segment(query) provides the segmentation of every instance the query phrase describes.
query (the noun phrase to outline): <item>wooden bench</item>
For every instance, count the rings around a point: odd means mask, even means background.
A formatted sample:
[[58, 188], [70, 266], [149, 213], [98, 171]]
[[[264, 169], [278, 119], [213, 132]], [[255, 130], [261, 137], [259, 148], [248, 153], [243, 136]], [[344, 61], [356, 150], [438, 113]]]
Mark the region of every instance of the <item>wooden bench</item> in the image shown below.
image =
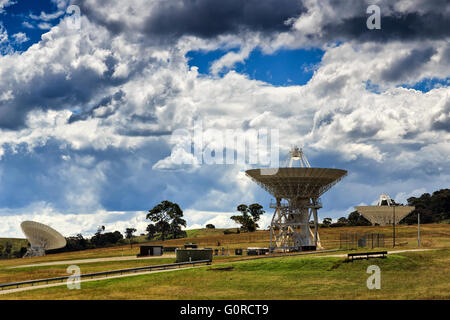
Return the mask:
[[386, 258], [386, 257], [388, 253], [387, 251], [381, 251], [379, 252], [374, 252], [356, 253], [349, 253], [347, 256], [347, 260], [350, 261], [361, 259], [369, 259], [369, 257], [373, 257]]

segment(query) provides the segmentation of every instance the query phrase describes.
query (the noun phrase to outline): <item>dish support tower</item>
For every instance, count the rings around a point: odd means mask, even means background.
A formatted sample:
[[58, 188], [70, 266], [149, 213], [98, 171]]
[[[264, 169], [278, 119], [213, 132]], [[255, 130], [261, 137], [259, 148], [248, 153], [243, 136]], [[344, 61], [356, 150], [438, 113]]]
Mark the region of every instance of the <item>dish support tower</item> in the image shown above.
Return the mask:
[[[270, 229], [270, 251], [272, 252], [276, 249], [280, 249], [284, 251], [293, 251], [322, 249], [318, 232], [318, 209], [322, 208], [320, 198], [309, 195], [303, 197], [300, 192], [296, 197], [284, 199], [282, 198], [276, 198], [276, 203], [271, 203], [270, 207], [275, 209], [272, 219]], [[311, 167], [302, 149], [295, 146], [290, 153], [286, 165], [291, 168], [295, 161], [299, 161], [301, 167], [307, 168]], [[312, 216], [314, 223], [314, 233], [310, 227], [310, 222]]]

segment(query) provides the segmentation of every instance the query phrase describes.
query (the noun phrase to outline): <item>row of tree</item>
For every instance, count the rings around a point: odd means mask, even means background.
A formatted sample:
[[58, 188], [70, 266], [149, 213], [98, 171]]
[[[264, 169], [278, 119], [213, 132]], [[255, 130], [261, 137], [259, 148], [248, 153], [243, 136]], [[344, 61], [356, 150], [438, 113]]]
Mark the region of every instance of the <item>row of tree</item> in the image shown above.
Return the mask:
[[[369, 226], [371, 225], [370, 221], [369, 221], [356, 211], [352, 211], [348, 216], [349, 217], [341, 217], [336, 221], [338, 222], [333, 223], [331, 218], [324, 218], [322, 222], [323, 223], [318, 226], [323, 227], [335, 227], [356, 226]], [[310, 223], [313, 224], [313, 222]]]
[[[418, 197], [411, 197], [407, 199], [407, 203], [409, 206], [413, 206], [416, 208], [411, 213], [399, 222], [401, 224], [417, 224], [418, 218], [418, 214], [420, 214], [421, 223], [439, 223], [450, 219], [450, 189], [442, 189], [435, 192], [431, 195], [429, 193], [425, 193]], [[361, 226], [371, 225], [371, 223], [356, 211], [351, 212], [348, 217], [349, 218], [342, 217], [338, 219], [336, 223], [333, 223], [331, 218], [325, 218], [320, 226], [325, 227]], [[396, 205], [400, 204], [394, 202]]]
[[124, 237], [121, 232], [117, 231], [111, 232], [105, 232], [105, 225], [98, 228], [96, 233], [90, 238], [84, 238], [82, 234], [78, 234], [72, 237], [66, 237], [67, 245], [63, 248], [49, 251], [49, 253], [69, 252], [73, 251], [77, 251], [89, 249], [101, 248], [113, 246], [121, 244], [128, 244], [126, 239], [130, 239], [133, 235], [129, 232], [133, 230], [136, 231], [136, 229], [132, 228], [127, 228], [125, 232], [126, 236]]
[[27, 249], [26, 247], [22, 247], [18, 250], [13, 250], [13, 246], [10, 242], [6, 242], [4, 245], [0, 243], [0, 259], [20, 258], [21, 257], [26, 253]]
[[[153, 222], [147, 226], [147, 239], [151, 240], [155, 239], [162, 240], [186, 237], [186, 232], [181, 229], [186, 226], [186, 222], [183, 218], [183, 212], [178, 204], [167, 201], [163, 201], [152, 209], [148, 211], [146, 218]], [[138, 229], [131, 227], [126, 229], [123, 235], [120, 231], [109, 232], [105, 232], [105, 226], [101, 226], [91, 238], [84, 238], [82, 234], [66, 238], [67, 243], [66, 247], [50, 251], [49, 253], [54, 253], [72, 251], [78, 251], [82, 250], [107, 247], [126, 244], [133, 245], [134, 234]]]
[[450, 219], [450, 189], [442, 189], [435, 192], [431, 195], [429, 193], [425, 193], [418, 197], [411, 197], [407, 199], [408, 205], [414, 206], [415, 210], [409, 215], [403, 219], [400, 223], [409, 224], [413, 224], [417, 223], [417, 217], [419, 213], [420, 215], [421, 223], [438, 223]]
[[[178, 204], [165, 200], [147, 212], [146, 218], [152, 222], [147, 227], [147, 239], [152, 240], [161, 240], [174, 239], [186, 237], [186, 232], [181, 228], [186, 227], [186, 222], [183, 218], [183, 212]], [[431, 194], [425, 193], [419, 197], [412, 197], [408, 199], [408, 205], [415, 206], [415, 210], [400, 222], [406, 224], [413, 224], [417, 223], [417, 216], [420, 212], [422, 223], [436, 223], [450, 219], [450, 189], [442, 189]], [[132, 243], [136, 229], [128, 227], [125, 231], [125, 238], [119, 231], [109, 232], [105, 232], [105, 227], [101, 226], [97, 231], [90, 239], [86, 239], [80, 234], [74, 237], [67, 237], [67, 246], [62, 249], [54, 250], [54, 252], [69, 251], [76, 251], [95, 248], [99, 248], [121, 244]], [[247, 232], [255, 232], [259, 227], [258, 222], [260, 218], [265, 212], [260, 204], [255, 203], [248, 206], [244, 204], [238, 205], [237, 210], [241, 214], [232, 216], [231, 220], [240, 225], [238, 231]], [[325, 218], [320, 226], [325, 227], [368, 226], [372, 224], [355, 210], [346, 217], [341, 217], [334, 224], [331, 218]], [[0, 246], [0, 258], [5, 257], [22, 256], [26, 251], [26, 247], [12, 253], [12, 246], [7, 243], [6, 246]], [[212, 229], [216, 226], [208, 223], [207, 228]]]
[[[412, 197], [407, 200], [409, 205], [416, 208], [412, 213], [403, 219], [400, 223], [409, 224], [417, 223], [417, 215], [421, 213], [421, 223], [437, 223], [450, 218], [450, 189], [442, 189], [431, 194], [425, 193], [419, 197]], [[149, 225], [148, 230], [150, 240], [158, 231], [161, 235], [162, 241], [170, 235], [173, 239], [184, 235], [181, 230], [181, 226], [186, 227], [186, 221], [180, 218], [184, 215], [178, 205], [164, 200], [163, 202], [148, 212], [147, 218], [156, 223]], [[237, 210], [241, 214], [232, 216], [231, 220], [240, 225], [240, 231], [245, 232], [255, 232], [259, 227], [258, 222], [260, 218], [265, 212], [260, 204], [255, 203], [248, 206], [244, 204], [238, 205]], [[324, 218], [320, 227], [368, 226], [372, 224], [357, 211], [353, 211], [346, 217], [340, 217], [334, 224], [331, 218]], [[210, 223], [206, 228], [215, 228]]]

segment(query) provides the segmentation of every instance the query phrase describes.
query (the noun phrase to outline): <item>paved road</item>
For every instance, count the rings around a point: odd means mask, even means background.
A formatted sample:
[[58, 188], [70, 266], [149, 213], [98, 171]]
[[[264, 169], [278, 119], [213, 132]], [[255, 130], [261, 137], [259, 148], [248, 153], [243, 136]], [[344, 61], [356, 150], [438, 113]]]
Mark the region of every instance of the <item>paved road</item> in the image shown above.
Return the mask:
[[169, 254], [161, 256], [153, 256], [137, 258], [136, 256], [122, 256], [118, 257], [98, 258], [85, 259], [73, 260], [66, 260], [34, 264], [22, 265], [10, 267], [7, 269], [21, 268], [41, 266], [67, 265], [81, 264], [90, 263], [103, 262], [120, 261], [139, 260], [143, 260], [161, 258], [175, 258], [175, 254]]

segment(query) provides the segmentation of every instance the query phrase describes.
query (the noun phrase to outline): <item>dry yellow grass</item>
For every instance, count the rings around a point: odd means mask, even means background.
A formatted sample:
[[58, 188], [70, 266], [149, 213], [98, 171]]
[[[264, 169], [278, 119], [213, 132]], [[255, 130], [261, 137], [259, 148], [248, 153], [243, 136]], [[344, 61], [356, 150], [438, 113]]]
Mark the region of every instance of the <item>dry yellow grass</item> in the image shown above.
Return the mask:
[[[45, 278], [64, 275], [66, 266], [52, 266], [16, 269], [12, 270], [7, 267], [28, 264], [44, 262], [74, 260], [82, 259], [136, 255], [138, 251], [138, 245], [134, 245], [132, 249], [128, 246], [123, 246], [48, 255], [44, 257], [4, 260], [0, 260], [0, 283]], [[150, 242], [154, 244], [162, 244], [166, 246], [181, 246], [188, 242], [198, 243], [200, 247], [218, 248], [218, 241], [222, 247], [230, 248], [230, 253], [234, 254], [234, 248], [244, 248], [252, 246], [268, 247], [270, 234], [268, 231], [258, 231], [254, 233], [245, 233], [224, 235], [222, 230], [200, 230], [190, 233], [193, 237], [183, 239], [169, 240], [162, 242]], [[386, 234], [385, 246], [392, 248], [392, 241], [387, 240], [392, 233], [392, 227], [371, 227], [364, 227], [322, 228], [320, 232], [322, 243], [326, 249], [339, 248], [339, 233], [353, 232], [362, 233], [382, 233]], [[429, 248], [450, 247], [450, 224], [430, 224], [422, 226], [422, 247]], [[81, 265], [83, 273], [110, 270], [154, 264], [158, 264], [159, 259], [150, 261], [146, 260], [111, 262], [106, 262]], [[397, 229], [397, 243], [401, 244], [400, 248], [417, 248], [417, 227], [400, 225]], [[227, 257], [215, 257], [215, 260], [228, 259]]]
[[[271, 299], [422, 299], [450, 299], [450, 271], [448, 267], [450, 260], [450, 249], [416, 252], [391, 255], [385, 259], [362, 260], [349, 263], [344, 263], [342, 258], [331, 258], [291, 257], [228, 263], [229, 269], [218, 271], [216, 266], [124, 278], [82, 283], [81, 290], [68, 290], [65, 286], [35, 290], [5, 295], [1, 299], [143, 299]], [[381, 290], [369, 290], [366, 286], [367, 266], [377, 264], [381, 269]]]

